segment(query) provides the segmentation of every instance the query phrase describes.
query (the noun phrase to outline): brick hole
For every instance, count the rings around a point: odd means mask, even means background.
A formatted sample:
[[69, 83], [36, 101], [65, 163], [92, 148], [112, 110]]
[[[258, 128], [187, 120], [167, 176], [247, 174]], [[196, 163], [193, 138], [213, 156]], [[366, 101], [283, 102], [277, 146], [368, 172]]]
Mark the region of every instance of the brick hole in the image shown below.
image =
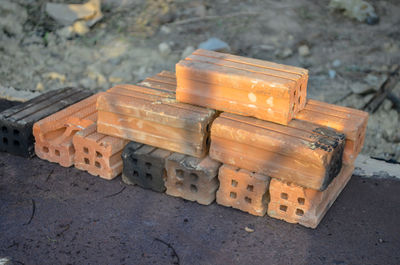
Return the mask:
[[244, 199], [246, 203], [247, 203], [251, 204], [252, 200], [252, 199], [246, 196]]
[[60, 156], [60, 151], [56, 149], [55, 151], [55, 155], [58, 156]]
[[298, 202], [300, 205], [304, 205], [305, 203], [305, 198], [298, 197], [300, 198], [298, 198]]
[[136, 158], [132, 158], [132, 161], [134, 165], [137, 165], [138, 160]]
[[96, 151], [96, 157], [98, 158], [102, 158], [103, 156], [100, 152]]
[[300, 106], [301, 100], [301, 96], [299, 96], [298, 99], [298, 103]]
[[234, 199], [238, 196], [237, 195], [235, 192], [230, 192], [230, 197]]
[[286, 193], [281, 193], [281, 198], [285, 200], [289, 199], [288, 198], [288, 194]]
[[198, 190], [196, 185], [192, 184], [191, 183], [190, 188], [191, 192], [196, 193], [197, 193]]
[[83, 148], [84, 153], [88, 154], [89, 153], [89, 149], [86, 147]]
[[236, 180], [232, 180], [231, 182], [231, 186], [236, 187], [237, 187], [238, 183]]
[[90, 160], [88, 158], [84, 158], [85, 165], [86, 164], [90, 165], [88, 164], [90, 164]]
[[182, 180], [184, 179], [184, 171], [179, 169], [176, 169], [175, 173], [177, 178], [177, 179]]
[[138, 177], [139, 175], [137, 171], [133, 171], [133, 177]]
[[152, 179], [152, 175], [147, 173], [145, 176], [146, 178], [147, 179], [151, 181]]
[[19, 145], [20, 147], [20, 142], [17, 140], [13, 140], [13, 145], [18, 147]]
[[97, 168], [101, 168], [101, 164], [97, 161], [95, 161], [95, 165]]
[[15, 136], [19, 136], [20, 133], [19, 130], [14, 129], [13, 132], [14, 137]]
[[198, 178], [199, 178], [197, 174], [193, 173], [191, 173], [190, 176], [191, 181], [193, 182], [197, 182]]
[[150, 162], [146, 162], [145, 165], [146, 169], [149, 170], [150, 170], [150, 169], [152, 165]]
[[285, 205], [280, 205], [279, 208], [281, 211], [286, 212], [288, 207]]
[[9, 132], [8, 131], [7, 127], [3, 126], [2, 128], [2, 132], [5, 133]]
[[8, 143], [8, 139], [5, 137], [3, 137], [3, 144], [7, 145]]
[[248, 185], [247, 188], [248, 191], [253, 192], [254, 186], [252, 185]]
[[49, 148], [45, 146], [41, 149], [43, 149], [43, 152], [48, 153], [49, 153]]
[[210, 136], [207, 136], [206, 140], [206, 144], [209, 145], [211, 141], [211, 140]]
[[304, 214], [304, 211], [300, 209], [296, 209], [296, 215], [301, 216], [305, 215]]
[[181, 190], [183, 186], [182, 182], [176, 182], [175, 184], [177, 189]]

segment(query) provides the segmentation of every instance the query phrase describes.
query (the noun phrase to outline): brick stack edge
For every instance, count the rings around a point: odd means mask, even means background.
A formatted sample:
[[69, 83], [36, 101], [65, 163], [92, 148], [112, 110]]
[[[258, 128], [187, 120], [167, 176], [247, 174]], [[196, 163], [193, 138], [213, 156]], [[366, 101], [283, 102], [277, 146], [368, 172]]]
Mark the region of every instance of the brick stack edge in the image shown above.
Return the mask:
[[118, 85], [106, 91], [89, 97], [90, 93], [71, 88], [46, 93], [32, 100], [0, 113], [0, 150], [25, 156], [31, 156], [34, 135], [36, 156], [67, 167], [73, 165], [77, 168], [110, 180], [122, 173], [122, 180], [126, 183], [207, 205], [215, 200], [218, 204], [238, 209], [256, 216], [264, 215], [316, 229], [323, 217], [350, 179], [354, 168], [354, 162], [364, 143], [368, 117], [366, 112], [330, 104], [306, 98], [308, 77], [308, 70], [255, 59], [197, 49], [193, 54], [176, 64], [176, 73], [165, 71], [147, 78], [136, 85]]

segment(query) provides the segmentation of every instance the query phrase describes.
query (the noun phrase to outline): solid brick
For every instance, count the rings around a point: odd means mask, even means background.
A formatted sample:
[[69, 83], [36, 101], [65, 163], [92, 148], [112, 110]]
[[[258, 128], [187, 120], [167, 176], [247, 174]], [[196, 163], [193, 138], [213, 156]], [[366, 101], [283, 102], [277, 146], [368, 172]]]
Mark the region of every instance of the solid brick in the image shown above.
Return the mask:
[[122, 180], [127, 184], [133, 185], [135, 184], [141, 187], [159, 192], [165, 192], [165, 181], [167, 177], [165, 166], [165, 160], [172, 152], [151, 146], [134, 142], [130, 142], [124, 149], [122, 154], [123, 164]]
[[176, 64], [177, 88], [176, 92], [178, 101], [206, 107], [218, 110], [257, 118], [282, 124], [287, 124], [299, 110], [303, 108], [306, 101], [306, 96], [308, 73], [306, 69], [278, 64], [271, 62], [204, 50], [196, 50], [193, 54]]
[[281, 181], [277, 179], [272, 179], [269, 187], [270, 197], [270, 201], [268, 205], [268, 215], [274, 218], [280, 219], [290, 223], [298, 223], [307, 227], [316, 228], [324, 216], [348, 182], [351, 178], [354, 167], [353, 165], [345, 165], [342, 169], [340, 173], [324, 191], [319, 191], [302, 187], [294, 184]]
[[[298, 127], [280, 125], [275, 123], [260, 120], [250, 117], [245, 117], [227, 113], [223, 113], [214, 121], [211, 131], [211, 139], [210, 156], [215, 160], [254, 172], [296, 183], [302, 186], [319, 190], [325, 189], [330, 182], [339, 172], [341, 167], [344, 142], [344, 135], [336, 133], [333, 129], [319, 127], [313, 124], [305, 122], [307, 126]], [[304, 121], [298, 121], [293, 124], [302, 123]]]
[[97, 119], [96, 103], [98, 94], [96, 94], [43, 119], [35, 123], [33, 127], [33, 134], [35, 138], [35, 152], [38, 157], [53, 162], [58, 163], [62, 166], [69, 167], [74, 164], [74, 159], [75, 151], [72, 140], [73, 136], [78, 132], [95, 123]]
[[97, 124], [93, 124], [82, 130], [76, 133], [73, 138], [73, 142], [75, 153], [74, 164], [76, 168], [87, 171], [91, 174], [106, 179], [110, 180], [121, 174], [123, 166], [121, 155], [123, 149], [128, 142], [129, 141], [123, 139], [105, 135], [97, 132]]
[[91, 95], [92, 93], [75, 88], [65, 88], [63, 89], [50, 91], [43, 94], [30, 100], [8, 109], [0, 113], [0, 151], [4, 151], [9, 153], [26, 157], [30, 157], [34, 155], [34, 138], [32, 134], [32, 127], [35, 122], [48, 116]]
[[216, 195], [216, 200], [218, 204], [238, 209], [253, 215], [264, 216], [266, 212], [269, 199], [268, 187], [269, 187], [270, 178], [267, 176], [228, 165], [224, 164], [220, 168], [218, 177], [220, 185]]
[[208, 205], [212, 203], [215, 199], [215, 194], [218, 187], [218, 178], [217, 180], [218, 169], [221, 164], [207, 156], [201, 159], [177, 153], [174, 153], [166, 159], [167, 179], [165, 184], [167, 189], [166, 193], [171, 196], [180, 197], [192, 201], [196, 201], [201, 204]]
[[295, 119], [307, 121], [323, 126], [331, 127], [341, 133], [345, 134], [346, 140], [343, 156], [343, 162], [347, 164], [353, 164], [357, 156], [361, 151], [364, 142], [368, 118], [368, 113], [360, 110], [344, 107], [310, 99], [303, 110], [296, 114]]
[[142, 86], [128, 85], [118, 85], [105, 92], [100, 95], [97, 103], [98, 115], [98, 132], [105, 134], [130, 140], [150, 145], [172, 151], [186, 154], [197, 157], [204, 157], [208, 151], [209, 126], [217, 113], [213, 110], [176, 102], [174, 91], [150, 88]]

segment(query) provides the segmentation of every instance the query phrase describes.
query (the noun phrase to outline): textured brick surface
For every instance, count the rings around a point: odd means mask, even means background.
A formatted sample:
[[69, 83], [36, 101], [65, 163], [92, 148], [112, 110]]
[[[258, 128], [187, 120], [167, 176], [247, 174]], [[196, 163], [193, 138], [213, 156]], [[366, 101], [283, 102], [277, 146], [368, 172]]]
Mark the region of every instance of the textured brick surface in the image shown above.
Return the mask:
[[130, 142], [124, 149], [122, 154], [123, 164], [122, 180], [126, 183], [131, 185], [135, 184], [147, 189], [150, 189], [159, 192], [165, 192], [165, 179], [167, 178], [165, 166], [165, 159], [172, 153], [169, 151], [134, 142]]
[[74, 164], [76, 168], [87, 171], [92, 175], [99, 176], [105, 179], [112, 179], [121, 174], [123, 165], [121, 155], [123, 149], [128, 142], [129, 141], [118, 138], [98, 133], [96, 124], [93, 124], [88, 127], [76, 133], [73, 138], [73, 142], [75, 153]]
[[238, 209], [249, 213], [253, 215], [264, 216], [266, 212], [269, 199], [268, 189], [270, 180], [270, 178], [266, 176], [228, 165], [224, 165], [220, 167], [218, 178], [221, 183], [216, 195], [216, 200], [218, 204]]
[[39, 158], [58, 163], [62, 166], [67, 167], [72, 166], [74, 163], [75, 148], [74, 150], [72, 139], [76, 132], [80, 131], [92, 124], [96, 122], [97, 118], [96, 106], [97, 94], [68, 107], [35, 123], [33, 127], [33, 134], [35, 138], [35, 153]]
[[295, 118], [299, 120], [304, 120], [323, 126], [328, 126], [346, 135], [346, 141], [343, 156], [343, 161], [347, 164], [353, 164], [357, 156], [361, 151], [364, 142], [368, 118], [368, 113], [360, 110], [344, 107], [310, 99], [303, 110], [298, 113]]
[[183, 102], [241, 115], [250, 116], [282, 124], [287, 124], [299, 110], [303, 109], [306, 99], [308, 73], [306, 69], [278, 64], [270, 62], [204, 50], [196, 50], [193, 54], [176, 64], [177, 88], [177, 100]]
[[169, 91], [173, 93], [175, 93], [176, 89], [176, 80], [175, 73], [168, 71], [162, 71], [154, 76], [148, 77], [137, 85], [144, 86], [155, 89], [159, 89], [163, 91]]
[[201, 159], [177, 153], [174, 153], [167, 158], [166, 165], [167, 172], [166, 191], [167, 194], [172, 196], [179, 197], [192, 201], [196, 201], [201, 204], [207, 205], [212, 203], [215, 199], [215, 193], [218, 187], [218, 178], [217, 180], [218, 169], [221, 164], [207, 156]]
[[307, 227], [316, 228], [328, 210], [351, 178], [354, 166], [345, 164], [340, 173], [324, 191], [318, 191], [301, 187], [292, 183], [283, 182], [277, 179], [272, 179], [270, 185], [270, 201], [268, 207], [268, 215], [274, 218], [280, 219], [292, 223], [298, 223]]
[[204, 108], [176, 102], [174, 91], [149, 88], [144, 86], [124, 85], [119, 85], [100, 95], [97, 103], [98, 115], [98, 132], [105, 134], [130, 140], [177, 152], [186, 154], [197, 157], [204, 157], [208, 151], [209, 126], [216, 114], [215, 111]]
[[65, 88], [63, 89], [50, 91], [30, 100], [8, 109], [0, 113], [0, 151], [3, 151], [26, 157], [30, 157], [34, 155], [34, 138], [32, 134], [32, 127], [35, 122], [52, 114], [91, 95], [92, 93], [75, 88]]
[[[244, 117], [233, 114], [223, 113], [214, 121], [211, 131], [211, 139], [210, 156], [215, 160], [254, 172], [296, 183], [303, 186], [319, 190], [325, 189], [330, 182], [340, 171], [344, 141], [344, 134], [337, 134], [334, 130], [319, 127], [310, 123], [299, 128], [281, 125], [248, 117]], [[301, 120], [295, 123], [303, 123]]]

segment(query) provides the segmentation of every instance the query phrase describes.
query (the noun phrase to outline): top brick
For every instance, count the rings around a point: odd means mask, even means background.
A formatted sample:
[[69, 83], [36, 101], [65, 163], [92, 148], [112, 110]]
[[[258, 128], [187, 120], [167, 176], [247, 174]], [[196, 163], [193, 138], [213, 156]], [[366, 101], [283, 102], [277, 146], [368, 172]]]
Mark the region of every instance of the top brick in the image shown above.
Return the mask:
[[178, 101], [202, 106], [245, 116], [252, 116], [264, 120], [286, 125], [305, 105], [308, 76], [308, 70], [296, 67], [283, 65], [266, 61], [204, 50], [196, 50], [193, 54], [182, 60], [176, 66], [177, 85], [176, 96]]

